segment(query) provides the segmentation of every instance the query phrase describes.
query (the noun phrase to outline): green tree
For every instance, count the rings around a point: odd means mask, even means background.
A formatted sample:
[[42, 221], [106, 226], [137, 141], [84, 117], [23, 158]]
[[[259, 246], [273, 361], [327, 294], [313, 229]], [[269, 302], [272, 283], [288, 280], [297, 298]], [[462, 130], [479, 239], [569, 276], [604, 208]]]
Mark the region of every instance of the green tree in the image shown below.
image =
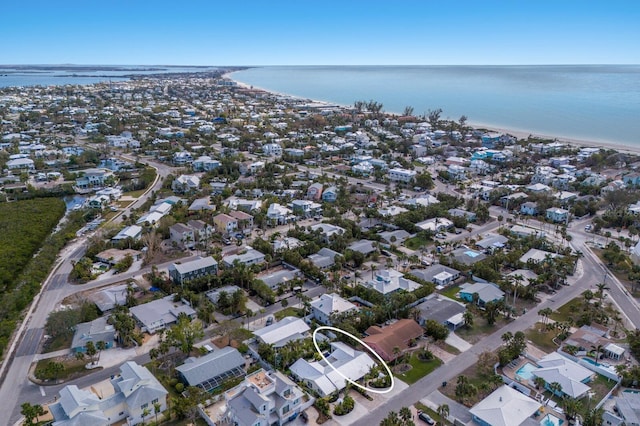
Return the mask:
[[35, 406], [29, 403], [30, 402], [26, 402], [22, 404], [21, 405], [21, 413], [25, 418], [25, 422], [28, 424], [33, 424], [33, 420], [37, 418]]
[[450, 413], [450, 410], [448, 404], [442, 404], [439, 406], [437, 411], [442, 420], [441, 423], [444, 424], [444, 422], [448, 417]]
[[92, 363], [96, 363], [95, 362], [94, 358], [97, 352], [96, 346], [95, 345], [93, 341], [88, 341], [85, 345], [85, 352], [91, 359]]
[[187, 355], [193, 350], [194, 345], [198, 340], [203, 338], [204, 334], [202, 324], [199, 320], [192, 321], [188, 316], [181, 314], [178, 319], [177, 323], [167, 331], [167, 340], [171, 346], [175, 347]]

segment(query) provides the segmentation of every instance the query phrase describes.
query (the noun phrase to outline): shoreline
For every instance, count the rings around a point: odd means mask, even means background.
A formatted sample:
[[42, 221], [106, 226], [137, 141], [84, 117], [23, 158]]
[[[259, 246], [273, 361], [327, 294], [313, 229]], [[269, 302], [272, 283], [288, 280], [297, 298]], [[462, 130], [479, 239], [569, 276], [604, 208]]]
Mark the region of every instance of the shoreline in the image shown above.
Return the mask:
[[[484, 123], [470, 122], [467, 124], [474, 129], [484, 129], [495, 132], [509, 134], [521, 140], [527, 140], [530, 136], [534, 138], [546, 139], [568, 144], [575, 147], [593, 147], [605, 149], [611, 149], [621, 153], [640, 155], [640, 146], [636, 147], [613, 141], [599, 141], [568, 137], [561, 137], [550, 135], [542, 134], [532, 131], [521, 129], [511, 129], [504, 127]], [[261, 91], [275, 95], [285, 96], [322, 104], [331, 105], [337, 105], [343, 108], [350, 108], [352, 105], [342, 105], [338, 103], [312, 99], [305, 97], [295, 95], [271, 90], [261, 87], [250, 85], [234, 79], [233, 74], [237, 71], [232, 71], [222, 75], [221, 78], [226, 78], [234, 82], [241, 88]], [[399, 116], [400, 114], [389, 112], [383, 112], [384, 115], [392, 116], [394, 115]]]

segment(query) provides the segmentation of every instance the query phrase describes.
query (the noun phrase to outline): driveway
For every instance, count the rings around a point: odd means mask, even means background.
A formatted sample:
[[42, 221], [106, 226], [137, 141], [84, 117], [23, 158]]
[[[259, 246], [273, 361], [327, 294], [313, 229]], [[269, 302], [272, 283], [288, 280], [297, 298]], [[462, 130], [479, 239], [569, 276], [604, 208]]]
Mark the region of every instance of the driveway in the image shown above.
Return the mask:
[[445, 341], [448, 344], [456, 348], [462, 352], [464, 352], [468, 350], [472, 347], [472, 345], [466, 341], [455, 334], [455, 332], [450, 332], [448, 336]]

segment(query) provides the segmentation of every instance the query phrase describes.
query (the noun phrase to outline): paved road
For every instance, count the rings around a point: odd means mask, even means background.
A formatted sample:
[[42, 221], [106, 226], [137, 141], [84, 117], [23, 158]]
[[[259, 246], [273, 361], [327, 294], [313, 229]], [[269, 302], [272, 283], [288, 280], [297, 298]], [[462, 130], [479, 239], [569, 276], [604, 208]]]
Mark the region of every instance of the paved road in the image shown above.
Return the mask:
[[[34, 359], [34, 355], [38, 353], [44, 334], [44, 326], [49, 313], [56, 309], [64, 298], [79, 292], [112, 284], [148, 271], [150, 268], [140, 271], [122, 274], [115, 277], [82, 285], [73, 285], [68, 283], [68, 276], [73, 266], [72, 262], [81, 258], [86, 250], [87, 236], [79, 238], [63, 249], [59, 256], [59, 264], [45, 281], [42, 286], [40, 296], [35, 299], [33, 310], [23, 323], [24, 329], [24, 335], [20, 336], [13, 354], [7, 351], [5, 363], [2, 368], [6, 370], [6, 375], [0, 387], [0, 408], [12, 410], [13, 415], [0, 416], [0, 426], [7, 425], [19, 418], [20, 404], [25, 401], [35, 401], [34, 396], [42, 397], [39, 387], [34, 385], [26, 379], [28, 370]], [[131, 209], [141, 206], [149, 197], [152, 192], [160, 189], [164, 178], [173, 170], [168, 166], [150, 161], [145, 162], [157, 169], [157, 179], [148, 191], [127, 209], [118, 215], [116, 221], [120, 220], [122, 214], [130, 214]], [[172, 262], [167, 262], [164, 266], [168, 266]]]

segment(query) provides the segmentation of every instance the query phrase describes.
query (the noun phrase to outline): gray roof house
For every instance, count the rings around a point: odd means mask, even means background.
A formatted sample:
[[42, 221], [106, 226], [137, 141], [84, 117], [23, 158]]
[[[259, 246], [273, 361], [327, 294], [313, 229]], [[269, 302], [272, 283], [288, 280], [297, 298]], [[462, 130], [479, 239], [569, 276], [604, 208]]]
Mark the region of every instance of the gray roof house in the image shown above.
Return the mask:
[[206, 293], [207, 298], [213, 303], [217, 304], [219, 298], [221, 293], [225, 293], [230, 296], [234, 294], [234, 293], [238, 291], [242, 291], [238, 286], [232, 285], [220, 287]]
[[415, 270], [411, 270], [411, 275], [424, 281], [432, 282], [438, 286], [443, 287], [453, 282], [460, 277], [460, 272], [457, 270], [441, 264], [435, 264], [425, 269]]
[[101, 312], [106, 312], [112, 310], [115, 306], [124, 305], [126, 302], [128, 284], [123, 284], [117, 286], [109, 287], [91, 295], [89, 299], [96, 304], [96, 305]]
[[341, 254], [326, 247], [321, 249], [316, 253], [309, 256], [308, 257], [312, 264], [317, 267], [321, 269], [325, 269], [331, 267], [335, 262], [335, 257], [341, 255]]
[[502, 235], [489, 233], [484, 235], [482, 239], [475, 244], [484, 250], [488, 250], [492, 251], [496, 249], [500, 249], [504, 247], [509, 239]]
[[441, 295], [437, 294], [432, 294], [423, 302], [414, 307], [419, 311], [419, 322], [422, 326], [427, 320], [431, 319], [451, 327], [456, 328], [464, 322], [463, 315], [466, 310], [465, 305]]
[[364, 239], [352, 243], [346, 248], [352, 251], [361, 253], [365, 256], [376, 251], [377, 248], [374, 241]]
[[189, 306], [181, 302], [173, 302], [174, 294], [157, 300], [130, 308], [130, 311], [133, 316], [140, 324], [143, 332], [154, 333], [158, 330], [163, 329], [177, 322], [178, 317], [182, 312], [193, 319], [196, 315], [196, 311]]
[[406, 239], [410, 238], [411, 234], [404, 230], [400, 229], [401, 230], [389, 231], [385, 231], [378, 234], [381, 238], [382, 242], [389, 244], [402, 245]]
[[[106, 426], [124, 421], [130, 425], [134, 425], [145, 422], [154, 416], [154, 404], [160, 404], [160, 412], [165, 411], [167, 407], [166, 398], [168, 393], [156, 378], [144, 367], [130, 361], [120, 367], [121, 373], [111, 379], [114, 393], [104, 398], [100, 398], [96, 394], [84, 389], [80, 389], [75, 385], [65, 386], [60, 392], [60, 396], [55, 403], [50, 405], [49, 409], [53, 417], [53, 425], [58, 426]], [[142, 417], [145, 409], [149, 409], [147, 417]]]
[[185, 282], [202, 276], [213, 275], [217, 274], [218, 268], [218, 263], [213, 257], [210, 256], [206, 257], [200, 257], [194, 260], [182, 263], [174, 263], [168, 267], [169, 275], [176, 284], [181, 284]]
[[81, 323], [77, 325], [74, 334], [71, 347], [74, 352], [86, 352], [86, 343], [91, 342], [95, 344], [101, 341], [105, 343], [106, 348], [110, 348], [113, 347], [115, 336], [115, 330], [113, 326], [107, 323], [107, 317], [100, 317], [95, 320], [90, 322]]
[[267, 344], [272, 344], [277, 348], [284, 346], [288, 341], [303, 339], [306, 335], [310, 328], [302, 319], [294, 317], [284, 317], [281, 320], [254, 332], [254, 334], [260, 342]]
[[177, 367], [176, 368], [182, 381], [189, 386], [196, 386], [200, 387], [206, 391], [210, 392], [218, 388], [227, 380], [244, 375], [245, 360], [237, 349], [230, 347], [225, 347], [198, 358], [189, 357], [184, 364]]
[[473, 294], [478, 293], [478, 305], [483, 306], [487, 303], [494, 301], [502, 300], [505, 294], [496, 284], [485, 282], [477, 282], [475, 283], [466, 283], [460, 286], [460, 298], [468, 302], [473, 302]]
[[486, 254], [471, 249], [467, 247], [463, 246], [459, 248], [452, 251], [451, 253], [455, 259], [457, 261], [466, 265], [472, 265], [477, 262], [486, 258]]
[[300, 270], [296, 268], [289, 269], [285, 268], [269, 274], [256, 277], [258, 279], [262, 281], [266, 284], [272, 289], [277, 289], [281, 284], [285, 284], [297, 278], [303, 276]]
[[229, 268], [234, 266], [233, 265], [236, 260], [242, 264], [249, 266], [262, 263], [265, 261], [265, 255], [249, 246], [246, 246], [246, 250], [244, 253], [226, 256], [222, 260], [225, 267]]

